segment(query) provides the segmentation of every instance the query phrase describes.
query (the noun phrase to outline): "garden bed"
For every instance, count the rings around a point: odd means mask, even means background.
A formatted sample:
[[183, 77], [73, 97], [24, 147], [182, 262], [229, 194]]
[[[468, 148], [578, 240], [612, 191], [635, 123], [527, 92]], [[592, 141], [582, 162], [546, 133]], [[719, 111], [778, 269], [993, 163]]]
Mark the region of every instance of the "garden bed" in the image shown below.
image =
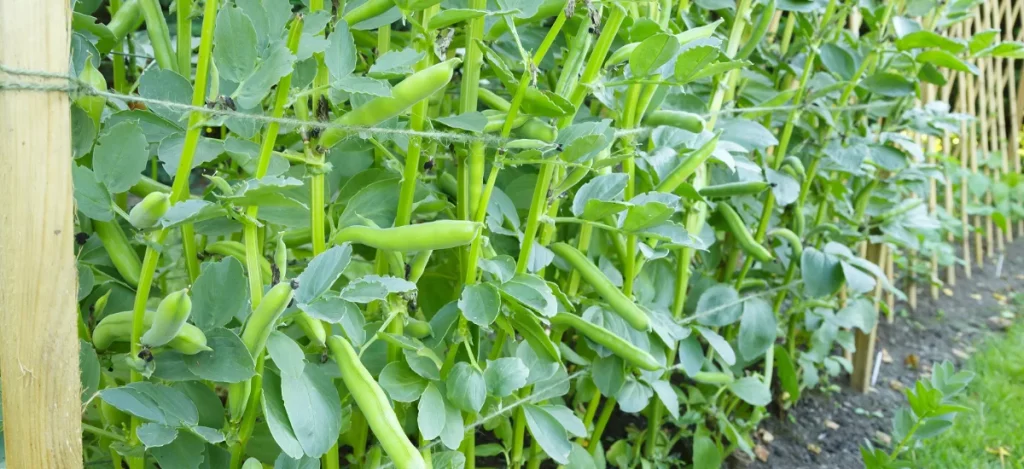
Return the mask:
[[914, 312], [908, 312], [906, 304], [897, 304], [897, 314], [893, 324], [882, 324], [879, 328], [877, 348], [887, 354], [872, 390], [865, 394], [856, 393], [844, 382], [837, 382], [838, 388], [828, 392], [814, 391], [805, 395], [793, 409], [783, 413], [777, 407], [772, 410], [774, 416], [763, 423], [759, 432], [760, 443], [769, 451], [766, 460], [747, 464], [737, 461], [734, 467], [805, 469], [818, 468], [849, 468], [861, 466], [860, 448], [868, 439], [877, 445], [882, 444], [892, 430], [891, 418], [897, 409], [907, 404], [900, 386], [912, 386], [914, 381], [928, 374], [932, 365], [947, 360], [955, 361], [958, 368], [972, 354], [982, 338], [991, 331], [1001, 327], [989, 319], [1012, 309], [1013, 293], [1022, 291], [1024, 282], [1024, 241], [1007, 246], [1000, 277], [996, 275], [998, 256], [990, 260], [969, 279], [960, 278], [957, 286], [941, 294], [937, 301], [925, 295]]

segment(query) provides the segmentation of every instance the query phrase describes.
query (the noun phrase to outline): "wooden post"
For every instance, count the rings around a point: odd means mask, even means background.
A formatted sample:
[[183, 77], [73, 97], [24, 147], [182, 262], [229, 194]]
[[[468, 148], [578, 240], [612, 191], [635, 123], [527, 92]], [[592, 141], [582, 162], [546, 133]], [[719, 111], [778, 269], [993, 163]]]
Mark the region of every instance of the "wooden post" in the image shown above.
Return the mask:
[[[962, 229], [962, 252], [965, 277], [970, 279], [972, 274], [969, 221], [967, 213], [968, 197], [968, 187], [966, 179], [962, 179], [960, 186], [960, 217]], [[969, 154], [971, 145], [970, 134], [967, 123], [961, 122], [960, 135], [958, 141], [961, 174], [966, 174], [970, 158]], [[967, 81], [969, 80], [966, 74], [962, 74], [957, 81], [958, 109], [961, 113], [969, 114]], [[968, 29], [967, 24], [961, 24], [961, 31], [965, 33]], [[962, 37], [967, 35], [963, 33]]]
[[[853, 372], [851, 376], [851, 384], [854, 389], [862, 393], [868, 391], [871, 385], [871, 378], [873, 373], [875, 357], [875, 347], [877, 336], [877, 323], [870, 333], [865, 333], [855, 328], [855, 352], [853, 358]], [[881, 266], [887, 263], [886, 258], [892, 257], [886, 254], [891, 251], [883, 244], [869, 244], [866, 248], [866, 260]], [[879, 309], [882, 289], [881, 282], [876, 282], [874, 293], [874, 306], [877, 312]]]
[[[950, 174], [945, 174], [944, 195], [943, 201], [945, 210], [950, 217], [955, 217], [954, 206], [954, 199], [952, 179]], [[953, 87], [953, 80], [959, 81], [960, 79], [956, 73], [950, 73], [950, 82], [941, 91], [941, 101], [949, 103]], [[952, 156], [953, 152], [952, 144], [952, 140], [949, 132], [944, 132], [942, 140], [942, 150], [944, 154]], [[946, 267], [946, 278], [945, 283], [951, 287], [956, 285], [956, 275], [955, 264], [952, 263]], [[955, 241], [955, 236], [951, 232], [947, 234], [947, 242], [952, 246]], [[954, 31], [953, 35], [957, 36], [959, 31]], [[951, 108], [954, 106], [950, 103]]]
[[[1009, 135], [1008, 152], [1009, 158], [1012, 163], [1012, 168], [1015, 173], [1021, 174], [1021, 164], [1019, 152], [1021, 119], [1018, 98], [1017, 87], [1014, 81], [1016, 70], [1016, 64], [1014, 59], [1007, 59], [1007, 66], [1008, 72], [1006, 77], [1007, 81], [1009, 112]], [[1015, 23], [1015, 19], [1018, 14], [1020, 2], [1009, 2], [1009, 8], [1004, 17], [1005, 34], [1007, 38], [1013, 39], [1013, 27]], [[1020, 223], [1016, 232], [1020, 235], [1024, 235], [1024, 222]], [[1024, 29], [1020, 32], [1024, 35]]]
[[[2, 377], [3, 422], [7, 465], [12, 468], [82, 468], [80, 389], [77, 326], [77, 270], [73, 250], [74, 237], [69, 98], [65, 91], [0, 90], [0, 287], [0, 373]], [[68, 75], [70, 10], [68, 0], [0, 0], [0, 65]], [[0, 72], [0, 80], [14, 79]]]
[[[939, 294], [938, 284], [937, 280], [938, 276], [938, 258], [937, 253], [933, 251], [930, 256], [927, 281], [928, 281], [930, 295], [932, 299], [937, 299]], [[926, 134], [923, 139], [927, 162], [932, 165], [936, 165], [936, 138]], [[929, 183], [928, 206], [929, 214], [935, 216], [937, 212], [938, 196], [937, 187], [937, 183], [935, 179], [930, 179]], [[937, 85], [928, 85], [925, 89], [926, 103], [930, 103], [936, 100], [937, 90]]]

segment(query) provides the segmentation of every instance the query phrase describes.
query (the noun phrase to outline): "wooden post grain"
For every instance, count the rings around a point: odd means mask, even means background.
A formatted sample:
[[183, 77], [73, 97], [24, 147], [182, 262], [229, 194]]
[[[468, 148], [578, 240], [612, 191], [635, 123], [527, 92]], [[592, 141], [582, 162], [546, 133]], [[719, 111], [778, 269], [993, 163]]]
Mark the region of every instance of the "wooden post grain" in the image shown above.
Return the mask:
[[[860, 392], [866, 392], [870, 389], [875, 357], [875, 348], [877, 337], [877, 324], [868, 334], [855, 328], [855, 352], [853, 356], [853, 372], [851, 376], [851, 384], [854, 389]], [[887, 264], [886, 258], [890, 257], [887, 253], [891, 251], [883, 244], [868, 244], [865, 250], [867, 260], [880, 266]], [[874, 294], [874, 306], [877, 312], [880, 307], [882, 285], [880, 281], [876, 283]]]
[[[82, 468], [80, 383], [76, 318], [77, 270], [73, 250], [74, 236], [69, 101], [66, 91], [0, 90], [0, 287], [0, 373], [2, 377], [3, 420], [7, 468]], [[68, 0], [0, 0], [0, 63], [7, 67], [68, 74], [70, 9]], [[1, 72], [0, 80], [14, 79]]]

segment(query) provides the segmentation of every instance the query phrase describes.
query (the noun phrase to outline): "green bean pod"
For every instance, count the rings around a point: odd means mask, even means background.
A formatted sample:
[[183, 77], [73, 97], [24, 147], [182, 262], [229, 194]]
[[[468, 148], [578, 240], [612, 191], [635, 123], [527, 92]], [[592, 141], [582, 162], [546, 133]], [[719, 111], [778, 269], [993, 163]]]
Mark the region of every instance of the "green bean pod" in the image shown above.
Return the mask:
[[612, 310], [622, 317], [633, 327], [642, 331], [650, 329], [650, 320], [648, 314], [617, 288], [612, 283], [597, 266], [582, 253], [574, 247], [568, 244], [559, 242], [548, 247], [555, 253], [564, 259], [575, 269], [580, 273], [581, 278], [587, 282], [612, 308]]
[[599, 344], [629, 363], [641, 369], [655, 371], [662, 369], [662, 365], [649, 353], [635, 346], [607, 329], [591, 323], [576, 315], [567, 313], [559, 313], [550, 319], [552, 324], [573, 328], [587, 338]]
[[338, 365], [343, 380], [355, 402], [378, 441], [398, 469], [422, 469], [426, 467], [425, 461], [417, 448], [408, 438], [385, 393], [362, 363], [357, 352], [345, 339], [338, 336], [332, 336], [327, 339], [327, 344], [332, 356]]
[[698, 149], [688, 154], [678, 166], [671, 171], [658, 185], [655, 189], [660, 192], [673, 192], [702, 164], [712, 155], [717, 145], [718, 139], [720, 134], [717, 134]]
[[94, 231], [100, 239], [115, 268], [124, 280], [133, 287], [137, 287], [140, 279], [141, 271], [141, 262], [136, 251], [131, 246], [124, 232], [116, 221], [105, 222], [94, 220], [93, 225]]
[[[92, 334], [93, 346], [100, 351], [105, 350], [116, 342], [126, 342], [131, 340], [132, 325], [134, 315], [133, 311], [123, 311], [105, 316], [94, 329]], [[202, 330], [191, 324], [186, 323], [179, 330], [173, 339], [166, 343], [166, 347], [176, 350], [186, 355], [192, 355], [204, 351], [212, 350], [207, 346], [207, 340]], [[144, 325], [147, 329], [152, 325], [154, 313], [148, 310], [144, 318]]]
[[862, 189], [856, 194], [853, 205], [854, 209], [854, 219], [858, 224], [863, 220], [863, 216], [870, 201], [871, 196], [875, 188], [878, 184], [878, 179], [870, 179]]
[[[293, 298], [294, 291], [292, 282], [283, 282], [276, 285], [269, 290], [253, 313], [249, 317], [242, 332], [241, 339], [254, 359], [258, 359], [263, 353], [270, 334], [274, 331], [281, 316]], [[229, 415], [234, 422], [241, 419], [246, 409], [251, 391], [251, 380], [229, 384], [228, 389], [227, 407]]]
[[780, 227], [771, 230], [766, 234], [770, 237], [780, 238], [785, 240], [789, 243], [793, 253], [793, 258], [799, 258], [802, 254], [803, 246], [800, 237], [790, 230], [785, 228]]
[[380, 228], [365, 226], [349, 226], [338, 231], [332, 241], [335, 245], [350, 242], [388, 251], [409, 252], [446, 249], [470, 244], [478, 234], [482, 226], [481, 224], [464, 220], [438, 220], [430, 222], [389, 228]]
[[793, 156], [789, 156], [784, 159], [782, 165], [783, 168], [789, 167], [794, 169], [795, 171], [800, 177], [802, 179], [806, 177], [806, 170], [804, 166], [802, 161], [797, 157]]
[[746, 41], [742, 49], [739, 50], [733, 60], [745, 60], [754, 51], [756, 47], [763, 39], [776, 12], [776, 0], [769, 0], [762, 10], [761, 16], [751, 33], [750, 37]]
[[677, 128], [694, 133], [699, 133], [705, 128], [706, 124], [705, 120], [698, 115], [683, 111], [663, 110], [656, 110], [647, 114], [644, 120], [644, 124], [652, 127], [661, 126], [668, 126]]
[[759, 279], [745, 278], [736, 289], [741, 292], [746, 290], [758, 288], [767, 288], [768, 283], [765, 279]]
[[706, 384], [729, 384], [736, 380], [731, 374], [719, 372], [702, 372], [704, 371], [696, 373], [693, 377], [694, 381]]
[[192, 304], [186, 288], [168, 294], [159, 304], [150, 327], [141, 337], [140, 341], [143, 346], [156, 347], [166, 344], [172, 340], [184, 326], [191, 312]]
[[428, 322], [423, 321], [412, 317], [408, 317], [407, 316], [403, 331], [410, 336], [417, 339], [422, 339], [431, 335], [432, 334], [432, 330]]
[[137, 204], [133, 207], [129, 213], [129, 221], [136, 229], [147, 229], [153, 227], [157, 222], [171, 207], [169, 194], [158, 192], [153, 192], [146, 196]]
[[553, 126], [546, 123], [534, 117], [530, 117], [523, 122], [523, 124], [515, 129], [516, 135], [525, 138], [537, 140], [550, 143], [554, 141], [557, 137], [557, 129]]
[[719, 198], [757, 194], [771, 187], [771, 184], [764, 181], [748, 181], [746, 182], [736, 182], [704, 187], [698, 191], [701, 196], [712, 198]]
[[804, 216], [802, 204], [793, 204], [792, 220], [793, 226], [793, 232], [798, 236], [803, 237], [805, 230], [805, 225], [806, 221]]
[[742, 220], [732, 207], [725, 203], [719, 203], [716, 208], [725, 222], [729, 231], [734, 237], [741, 248], [748, 254], [759, 261], [764, 262], [772, 261], [774, 257], [771, 252], [755, 240], [753, 236], [747, 229]]
[[344, 14], [343, 18], [350, 26], [354, 26], [362, 22], [383, 14], [396, 5], [394, 0], [369, 0], [356, 7]]
[[[356, 108], [335, 120], [335, 124], [346, 126], [367, 127], [377, 125], [390, 118], [401, 114], [417, 103], [428, 98], [436, 92], [444, 88], [451, 80], [455, 69], [462, 61], [458, 58], [453, 58], [424, 69], [409, 76], [392, 88], [391, 96], [385, 97], [378, 97]], [[348, 132], [344, 129], [333, 127], [324, 131], [320, 141], [321, 145], [327, 148], [331, 148], [341, 140]]]

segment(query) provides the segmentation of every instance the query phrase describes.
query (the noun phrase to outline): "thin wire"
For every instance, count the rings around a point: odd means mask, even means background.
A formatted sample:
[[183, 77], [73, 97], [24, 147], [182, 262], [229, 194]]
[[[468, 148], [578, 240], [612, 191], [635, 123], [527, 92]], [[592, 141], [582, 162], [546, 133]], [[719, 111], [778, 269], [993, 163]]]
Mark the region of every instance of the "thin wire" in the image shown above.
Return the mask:
[[[13, 68], [0, 64], [0, 71], [11, 75], [59, 80], [64, 84], [50, 84], [33, 81], [7, 80], [0, 80], [0, 90], [45, 91], [61, 91], [76, 95], [95, 96], [124, 101], [131, 101], [183, 111], [197, 112], [243, 120], [265, 123], [276, 123], [289, 126], [343, 130], [353, 133], [368, 133], [421, 138], [458, 143], [483, 143], [491, 147], [499, 148], [512, 139], [504, 139], [495, 136], [439, 131], [421, 131], [383, 127], [352, 126], [343, 124], [246, 113], [229, 109], [213, 108], [114, 92], [98, 89], [77, 79], [60, 73]], [[831, 107], [816, 106], [812, 103], [774, 106], [724, 109], [713, 113], [706, 113], [701, 116], [706, 119], [718, 115], [725, 115], [768, 112], [818, 108], [835, 112], [857, 111], [893, 105], [887, 102], [870, 103]], [[616, 138], [647, 134], [653, 131], [656, 127], [636, 127], [638, 128], [616, 130], [614, 134]]]
[[[588, 372], [588, 370], [581, 370], [555, 381], [547, 386], [515, 401], [509, 405], [479, 418], [471, 424], [464, 427], [463, 434], [479, 427], [491, 420], [507, 413], [523, 405], [530, 404], [538, 397], [542, 396], [549, 391]], [[786, 285], [764, 290], [758, 292], [708, 310], [699, 314], [686, 317], [680, 321], [680, 325], [684, 325], [724, 310], [744, 303], [749, 300], [774, 293], [778, 291], [795, 287], [803, 283], [802, 279]], [[418, 449], [423, 450], [430, 450], [442, 443], [442, 440], [436, 440]], [[386, 463], [380, 466], [381, 469], [393, 468], [394, 462], [388, 458]], [[681, 363], [666, 368], [666, 371], [672, 372], [683, 368]]]

